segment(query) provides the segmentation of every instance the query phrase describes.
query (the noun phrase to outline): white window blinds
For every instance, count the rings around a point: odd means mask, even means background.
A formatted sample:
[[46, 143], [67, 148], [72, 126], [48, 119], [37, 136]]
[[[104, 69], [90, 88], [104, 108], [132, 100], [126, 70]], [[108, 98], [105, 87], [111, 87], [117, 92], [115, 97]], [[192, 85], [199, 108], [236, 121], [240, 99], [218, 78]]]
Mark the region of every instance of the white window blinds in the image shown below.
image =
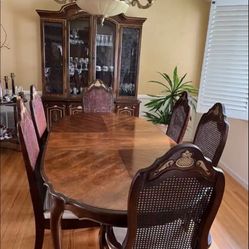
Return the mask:
[[247, 0], [218, 0], [212, 3], [210, 14], [204, 59], [202, 70], [201, 80], [197, 108], [197, 112], [206, 112], [214, 103], [219, 102], [223, 103], [226, 109], [226, 113], [228, 117], [248, 120], [248, 4]]

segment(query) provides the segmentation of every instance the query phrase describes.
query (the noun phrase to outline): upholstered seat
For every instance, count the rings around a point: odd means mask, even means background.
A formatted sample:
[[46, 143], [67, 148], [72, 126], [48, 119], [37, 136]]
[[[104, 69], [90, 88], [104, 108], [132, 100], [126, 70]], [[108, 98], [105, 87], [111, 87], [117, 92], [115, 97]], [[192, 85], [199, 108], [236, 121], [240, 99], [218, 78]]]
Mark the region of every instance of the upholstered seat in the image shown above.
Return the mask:
[[100, 235], [100, 247], [112, 249], [205, 249], [209, 247], [211, 243], [209, 233], [210, 228], [218, 210], [223, 196], [225, 183], [223, 172], [219, 169], [213, 167], [210, 161], [205, 158], [200, 150], [197, 146], [190, 144], [182, 144], [176, 146], [156, 161], [149, 167], [138, 171], [133, 180], [130, 190], [128, 204], [128, 226], [127, 230], [123, 228], [115, 228], [108, 226], [103, 226]]
[[[62, 219], [72, 220], [73, 219], [77, 219], [79, 218], [70, 211], [69, 210], [65, 210], [62, 216]], [[50, 211], [44, 211], [44, 217], [45, 219], [49, 219], [50, 221], [51, 215]]]
[[105, 113], [112, 112], [114, 106], [113, 97], [111, 89], [106, 86], [105, 86], [103, 82], [99, 80], [97, 80], [92, 84], [90, 85], [84, 93], [83, 96], [83, 104], [84, 112], [92, 112], [97, 113], [95, 112]]
[[229, 126], [228, 122], [226, 121], [225, 110], [225, 106], [220, 103], [216, 103], [207, 113], [203, 114], [199, 122], [194, 138], [193, 143], [199, 147], [202, 151], [204, 155], [212, 161], [213, 166], [217, 166], [224, 149], [227, 139], [228, 134]]
[[187, 92], [183, 92], [180, 97], [175, 104], [173, 108], [172, 114], [169, 125], [168, 125], [167, 129], [166, 134], [173, 139], [176, 143], [180, 143], [182, 140], [186, 130], [190, 117], [190, 107], [188, 103], [188, 96]]
[[[35, 244], [34, 249], [42, 249], [44, 234], [44, 229], [50, 229], [50, 214], [49, 210], [51, 205], [51, 201], [49, 197], [48, 191], [45, 185], [42, 177], [40, 172], [41, 168], [41, 160], [43, 152], [44, 146], [39, 146], [35, 130], [30, 114], [24, 104], [21, 98], [17, 98], [18, 118], [18, 128], [22, 152], [25, 164], [25, 167], [28, 179], [35, 220], [35, 225], [36, 233]], [[91, 221], [85, 220], [80, 220], [72, 213], [66, 210], [63, 215], [62, 224], [61, 223], [62, 229], [72, 229], [90, 227], [94, 226], [98, 226], [98, 224]]]

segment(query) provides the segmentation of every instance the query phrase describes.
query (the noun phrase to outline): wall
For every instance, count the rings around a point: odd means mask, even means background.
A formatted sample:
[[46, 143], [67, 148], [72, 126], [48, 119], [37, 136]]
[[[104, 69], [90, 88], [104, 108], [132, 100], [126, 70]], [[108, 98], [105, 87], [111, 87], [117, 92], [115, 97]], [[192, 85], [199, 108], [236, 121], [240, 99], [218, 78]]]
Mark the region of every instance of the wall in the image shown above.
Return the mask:
[[[141, 10], [134, 7], [129, 9], [127, 15], [147, 17], [148, 18], [144, 25], [140, 69], [139, 94], [158, 93], [160, 89], [148, 83], [149, 80], [158, 79], [157, 71], [171, 73], [175, 65], [179, 65], [179, 70], [181, 74], [188, 73], [188, 79], [198, 86], [200, 75], [200, 71], [202, 60], [207, 22], [209, 5], [206, 1], [200, 0], [158, 0], [153, 7], [147, 10]], [[61, 6], [52, 0], [1, 0], [2, 6], [1, 10], [2, 18], [2, 22], [8, 34], [8, 44], [11, 50], [1, 49], [2, 54], [1, 57], [2, 62], [1, 73], [1, 77], [15, 71], [17, 84], [21, 85], [27, 90], [30, 84], [36, 84], [41, 90], [41, 71], [40, 66], [41, 62], [39, 17], [34, 9], [45, 9], [58, 10]]]

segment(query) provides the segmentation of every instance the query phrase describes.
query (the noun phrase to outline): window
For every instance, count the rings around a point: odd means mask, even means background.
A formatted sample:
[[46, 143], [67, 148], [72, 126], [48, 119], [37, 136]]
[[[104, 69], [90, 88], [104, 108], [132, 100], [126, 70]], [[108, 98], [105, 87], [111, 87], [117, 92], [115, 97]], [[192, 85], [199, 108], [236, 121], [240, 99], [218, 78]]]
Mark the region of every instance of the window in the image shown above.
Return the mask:
[[198, 99], [197, 112], [206, 112], [214, 103], [219, 102], [223, 103], [226, 109], [226, 113], [228, 117], [248, 120], [248, 4], [247, 0], [218, 0], [212, 3], [210, 14], [204, 59], [201, 78], [200, 89]]

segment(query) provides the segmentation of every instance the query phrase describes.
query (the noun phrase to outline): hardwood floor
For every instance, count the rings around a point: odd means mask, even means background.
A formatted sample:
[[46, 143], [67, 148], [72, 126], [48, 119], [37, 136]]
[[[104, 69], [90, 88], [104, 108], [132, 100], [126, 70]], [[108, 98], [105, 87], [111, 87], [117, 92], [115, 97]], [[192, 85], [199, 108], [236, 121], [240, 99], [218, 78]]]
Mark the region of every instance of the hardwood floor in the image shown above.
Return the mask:
[[[34, 243], [34, 224], [33, 215], [27, 180], [25, 173], [24, 166], [21, 153], [10, 150], [1, 150], [1, 209], [1, 240], [0, 249], [33, 249]], [[222, 204], [211, 230], [213, 241], [211, 249], [248, 249], [248, 192], [228, 175], [226, 175], [226, 188]], [[86, 230], [63, 231], [63, 249], [98, 249], [98, 229], [84, 229]], [[46, 231], [43, 249], [53, 249], [52, 244], [50, 231]]]

